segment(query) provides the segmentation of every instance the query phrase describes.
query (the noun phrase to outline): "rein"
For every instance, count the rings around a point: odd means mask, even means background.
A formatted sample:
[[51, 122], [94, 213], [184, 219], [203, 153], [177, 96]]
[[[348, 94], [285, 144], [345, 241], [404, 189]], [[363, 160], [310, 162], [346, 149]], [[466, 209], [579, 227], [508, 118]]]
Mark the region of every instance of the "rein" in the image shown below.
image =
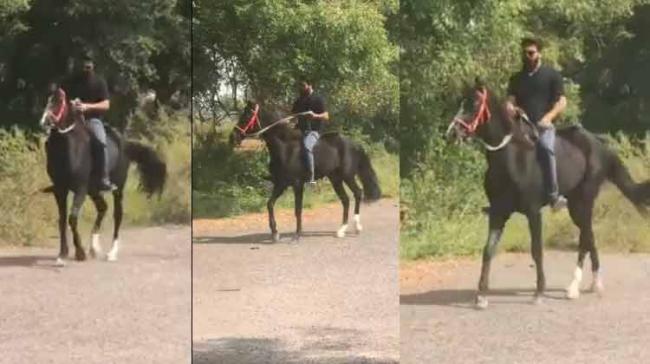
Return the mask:
[[[470, 136], [474, 135], [479, 126], [488, 122], [491, 118], [491, 113], [488, 106], [488, 91], [483, 87], [481, 91], [477, 90], [480, 98], [480, 102], [479, 109], [474, 116], [471, 122], [467, 123], [460, 117], [464, 110], [463, 103], [461, 103], [460, 108], [447, 129], [446, 135], [449, 135], [455, 125], [461, 125], [467, 131]], [[513, 137], [512, 133], [507, 133], [498, 145], [494, 146], [484, 141], [480, 138], [477, 138], [487, 151], [492, 152], [502, 149], [509, 144]], [[525, 119], [528, 120], [527, 116], [523, 115]]]

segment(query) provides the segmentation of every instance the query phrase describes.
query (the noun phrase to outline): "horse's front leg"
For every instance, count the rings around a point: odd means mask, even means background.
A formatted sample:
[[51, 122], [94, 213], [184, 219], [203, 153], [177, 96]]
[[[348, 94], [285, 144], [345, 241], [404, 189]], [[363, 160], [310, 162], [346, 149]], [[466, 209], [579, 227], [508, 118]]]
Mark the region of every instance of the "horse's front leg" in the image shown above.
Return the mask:
[[489, 231], [487, 241], [483, 251], [482, 265], [476, 300], [476, 304], [477, 308], [484, 309], [488, 307], [488, 300], [486, 296], [489, 286], [489, 277], [491, 261], [496, 252], [496, 249], [501, 238], [505, 224], [510, 214], [497, 214], [491, 212], [489, 218]]
[[93, 192], [90, 196], [95, 206], [97, 211], [97, 215], [95, 221], [92, 231], [91, 238], [91, 243], [89, 247], [89, 254], [92, 258], [96, 258], [102, 255], [102, 251], [100, 241], [100, 233], [101, 227], [103, 220], [108, 208], [106, 201], [103, 197], [99, 192]]
[[337, 195], [338, 195], [343, 207], [343, 212], [342, 225], [339, 229], [336, 234], [337, 237], [341, 238], [345, 237], [348, 225], [349, 209], [349, 202], [350, 204], [349, 198], [344, 188], [343, 183], [340, 179], [331, 180], [331, 182]]
[[60, 251], [56, 261], [56, 265], [62, 266], [65, 264], [64, 261], [68, 256], [67, 235], [67, 226], [66, 222], [67, 212], [67, 197], [68, 193], [67, 190], [54, 190], [55, 198], [57, 203], [59, 216], [58, 224], [60, 239]]
[[273, 242], [278, 242], [280, 238], [280, 234], [279, 234], [277, 229], [277, 225], [274, 214], [274, 205], [276, 201], [282, 194], [287, 187], [287, 185], [274, 184], [272, 194], [267, 203], [267, 208], [269, 216], [269, 225], [271, 230]]
[[542, 219], [540, 210], [527, 214], [531, 239], [531, 251], [533, 259], [535, 263], [537, 276], [537, 287], [534, 299], [534, 303], [540, 303], [545, 290], [546, 284], [543, 266], [543, 253], [542, 230]]
[[76, 260], [81, 261], [86, 260], [86, 255], [83, 248], [81, 244], [81, 239], [78, 230], [78, 221], [81, 209], [87, 193], [85, 190], [81, 190], [74, 193], [73, 203], [69, 218], [69, 224], [73, 234], [73, 240], [75, 247], [75, 256]]
[[299, 241], [302, 233], [302, 213], [303, 203], [304, 185], [300, 182], [293, 184], [294, 198], [294, 206], [296, 221], [296, 234], [293, 241], [297, 242]]

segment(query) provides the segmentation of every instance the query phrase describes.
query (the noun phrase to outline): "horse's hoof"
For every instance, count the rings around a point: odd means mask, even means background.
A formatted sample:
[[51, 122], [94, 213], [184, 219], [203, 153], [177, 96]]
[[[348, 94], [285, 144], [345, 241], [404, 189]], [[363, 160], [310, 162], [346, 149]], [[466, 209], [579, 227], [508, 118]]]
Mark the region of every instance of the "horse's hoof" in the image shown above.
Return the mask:
[[84, 250], [82, 249], [76, 249], [75, 254], [75, 259], [78, 261], [82, 261], [86, 260], [86, 255]]
[[602, 297], [604, 293], [604, 284], [603, 286], [602, 282], [593, 282], [591, 287], [590, 291], [597, 294], [598, 296]]
[[110, 251], [106, 256], [106, 260], [110, 262], [113, 262], [117, 261], [117, 251]]
[[363, 228], [360, 222], [360, 217], [359, 215], [355, 215], [354, 217], [355, 223], [355, 227], [357, 234], [360, 234], [363, 230]]
[[343, 225], [336, 233], [336, 237], [340, 238], [344, 238], [346, 233], [347, 227], [347, 225]]
[[573, 286], [573, 285], [566, 289], [566, 297], [569, 299], [573, 300], [579, 298], [580, 294], [579, 288], [577, 286]]
[[543, 304], [543, 295], [541, 294], [535, 294], [533, 298], [532, 303], [535, 305], [539, 305]]
[[280, 240], [280, 235], [277, 231], [276, 233], [272, 233], [272, 242], [275, 243], [279, 242]]
[[483, 296], [478, 296], [477, 295], [475, 304], [476, 308], [482, 310], [487, 309], [488, 305], [488, 301], [487, 297]]
[[57, 257], [56, 261], [55, 261], [54, 265], [58, 267], [65, 267], [66, 264], [63, 258], [61, 257]]

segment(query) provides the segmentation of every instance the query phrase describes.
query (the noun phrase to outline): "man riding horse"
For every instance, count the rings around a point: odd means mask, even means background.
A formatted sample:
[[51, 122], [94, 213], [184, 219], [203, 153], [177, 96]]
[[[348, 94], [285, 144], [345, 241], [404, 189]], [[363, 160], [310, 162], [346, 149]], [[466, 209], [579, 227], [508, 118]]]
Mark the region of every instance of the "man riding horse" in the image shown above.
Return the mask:
[[83, 59], [83, 65], [82, 72], [67, 80], [66, 79], [64, 88], [69, 92], [69, 99], [76, 100], [72, 106], [82, 112], [84, 117], [87, 122], [88, 128], [102, 147], [98, 149], [98, 159], [102, 167], [102, 176], [99, 185], [100, 191], [113, 191], [117, 187], [109, 180], [109, 163], [108, 158], [106, 133], [102, 119], [105, 114], [110, 108], [110, 98], [106, 82], [103, 77], [95, 73], [95, 66], [94, 61], [91, 56], [87, 55]]
[[312, 82], [304, 77], [298, 84], [298, 90], [299, 96], [294, 103], [292, 109], [292, 113], [306, 113], [298, 117], [298, 127], [302, 133], [306, 164], [310, 175], [309, 184], [315, 184], [314, 159], [313, 150], [319, 139], [322, 132], [324, 122], [329, 121], [329, 113], [326, 111], [324, 98], [320, 95], [314, 92]]
[[521, 41], [523, 65], [523, 69], [511, 77], [508, 85], [507, 98], [505, 105], [506, 111], [512, 120], [522, 109], [526, 116], [540, 129], [539, 143], [545, 156], [543, 166], [546, 178], [545, 182], [548, 189], [550, 204], [553, 210], [557, 210], [566, 206], [567, 200], [559, 194], [554, 147], [556, 130], [552, 123], [566, 107], [562, 77], [556, 70], [541, 63], [542, 55], [541, 56], [542, 46], [539, 40], [531, 38], [525, 38]]

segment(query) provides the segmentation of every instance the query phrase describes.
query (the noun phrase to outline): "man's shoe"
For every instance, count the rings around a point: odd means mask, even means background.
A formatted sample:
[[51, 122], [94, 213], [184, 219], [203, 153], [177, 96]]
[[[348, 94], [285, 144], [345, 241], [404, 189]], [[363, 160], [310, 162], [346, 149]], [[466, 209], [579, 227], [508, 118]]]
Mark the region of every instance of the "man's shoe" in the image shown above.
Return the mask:
[[551, 209], [555, 212], [560, 210], [566, 207], [567, 206], [567, 202], [566, 198], [560, 195], [561, 196], [559, 196], [551, 202]]

